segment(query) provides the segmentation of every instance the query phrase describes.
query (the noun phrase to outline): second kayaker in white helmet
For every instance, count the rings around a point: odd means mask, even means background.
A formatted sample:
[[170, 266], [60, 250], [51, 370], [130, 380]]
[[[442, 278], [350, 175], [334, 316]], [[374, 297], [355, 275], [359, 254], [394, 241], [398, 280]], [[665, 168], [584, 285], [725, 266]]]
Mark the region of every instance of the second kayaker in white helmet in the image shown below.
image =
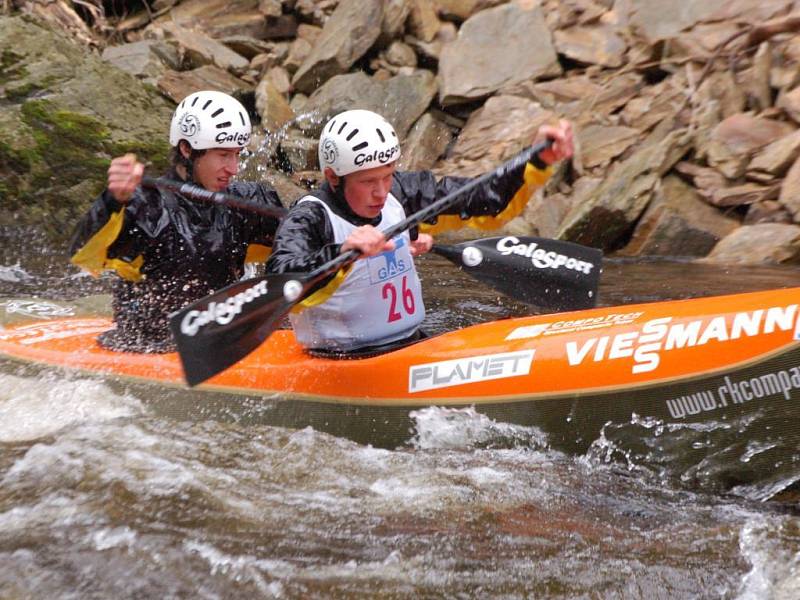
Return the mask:
[[326, 180], [322, 186], [297, 201], [279, 228], [266, 270], [273, 273], [308, 272], [350, 249], [358, 249], [362, 254], [345, 275], [341, 272], [328, 279], [289, 316], [299, 342], [314, 354], [368, 354], [418, 339], [425, 312], [420, 283], [412, 257], [431, 249], [432, 239], [429, 234], [463, 226], [466, 219], [484, 229], [494, 229], [520, 213], [531, 194], [531, 186], [541, 185], [550, 175], [550, 165], [573, 154], [572, 126], [564, 120], [556, 127], [541, 126], [534, 143], [551, 137], [553, 145], [530, 162], [466, 193], [462, 201], [425, 228], [428, 233], [405, 232], [388, 241], [382, 232], [470, 181], [467, 177], [445, 177], [437, 180], [431, 171], [402, 172], [395, 170], [402, 151], [394, 128], [381, 116], [368, 110], [350, 110], [337, 115], [325, 124], [319, 142], [319, 161]]
[[[170, 313], [235, 281], [242, 276], [245, 260], [262, 263], [278, 224], [278, 219], [224, 206], [199, 203], [174, 192], [140, 187], [145, 167], [132, 153], [112, 159], [108, 169], [107, 187], [94, 202], [78, 225], [71, 244], [73, 263], [96, 275], [105, 270], [114, 271], [119, 276], [113, 285], [112, 307], [116, 327], [98, 337], [100, 344], [112, 350], [140, 352], [165, 352], [175, 349], [167, 320]], [[213, 192], [224, 191], [252, 203], [272, 207], [281, 207], [277, 193], [264, 183], [232, 181], [238, 171], [240, 153], [250, 141], [251, 123], [247, 111], [239, 101], [225, 93], [210, 90], [192, 93], [179, 103], [172, 118], [169, 135], [172, 167], [167, 179], [193, 183]]]

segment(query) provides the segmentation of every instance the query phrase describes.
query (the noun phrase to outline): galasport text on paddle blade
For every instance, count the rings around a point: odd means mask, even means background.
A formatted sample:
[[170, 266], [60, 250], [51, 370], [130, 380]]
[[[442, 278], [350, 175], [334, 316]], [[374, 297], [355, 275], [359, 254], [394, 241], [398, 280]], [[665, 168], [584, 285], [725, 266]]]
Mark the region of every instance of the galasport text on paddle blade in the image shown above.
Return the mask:
[[277, 327], [275, 321], [283, 318], [290, 306], [283, 294], [284, 283], [291, 280], [297, 280], [298, 274], [289, 273], [255, 278], [231, 284], [211, 296], [205, 297], [170, 315], [170, 326], [181, 360], [188, 385], [193, 386], [226, 369], [246, 356], [266, 338], [269, 332]]
[[595, 307], [597, 300], [597, 294], [603, 254], [601, 250], [563, 241], [531, 237], [504, 236], [470, 241], [451, 246], [434, 245], [433, 251], [460, 266], [466, 272], [477, 279], [491, 285], [509, 297], [552, 311], [575, 310]]

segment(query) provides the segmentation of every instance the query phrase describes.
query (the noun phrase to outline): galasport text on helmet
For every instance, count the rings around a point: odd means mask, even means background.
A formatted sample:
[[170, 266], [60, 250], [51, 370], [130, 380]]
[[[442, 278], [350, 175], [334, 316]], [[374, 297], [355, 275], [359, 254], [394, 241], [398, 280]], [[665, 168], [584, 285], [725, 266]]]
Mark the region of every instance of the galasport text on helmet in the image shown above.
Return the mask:
[[240, 102], [229, 95], [216, 91], [200, 91], [189, 95], [178, 105], [171, 122], [169, 139], [171, 147], [177, 146], [180, 140], [185, 140], [196, 150], [215, 148], [245, 148], [249, 142], [251, 134], [251, 123], [248, 113]]
[[400, 149], [398, 137], [392, 125], [381, 116], [373, 112], [359, 109], [346, 111], [335, 116], [327, 122], [320, 137], [318, 153], [319, 157], [320, 169], [331, 168], [337, 176], [342, 176], [355, 172], [389, 164], [399, 159]]

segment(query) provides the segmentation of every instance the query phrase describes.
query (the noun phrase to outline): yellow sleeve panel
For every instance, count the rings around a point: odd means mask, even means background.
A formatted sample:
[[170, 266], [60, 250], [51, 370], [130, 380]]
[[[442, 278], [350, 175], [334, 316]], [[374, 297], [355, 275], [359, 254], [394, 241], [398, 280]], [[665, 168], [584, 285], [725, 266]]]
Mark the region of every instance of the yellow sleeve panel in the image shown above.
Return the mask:
[[297, 313], [302, 311], [303, 309], [319, 305], [328, 300], [335, 292], [342, 283], [351, 270], [352, 263], [338, 271], [333, 279], [324, 287], [318, 290], [303, 300], [292, 308], [291, 312]]
[[108, 258], [107, 249], [117, 238], [122, 228], [124, 220], [124, 211], [119, 211], [111, 215], [107, 223], [80, 248], [71, 258], [71, 262], [87, 271], [96, 277], [104, 270], [114, 270], [123, 278], [130, 281], [138, 281], [143, 278], [140, 270], [144, 260], [141, 255], [131, 262]]
[[550, 178], [554, 168], [550, 167], [541, 171], [528, 162], [525, 167], [523, 184], [515, 194], [504, 209], [497, 216], [477, 216], [465, 220], [457, 215], [440, 215], [435, 225], [422, 223], [419, 228], [420, 232], [433, 235], [447, 231], [456, 230], [466, 226], [481, 230], [488, 231], [497, 229], [522, 213], [533, 193]]
[[250, 244], [247, 248], [245, 260], [246, 263], [265, 263], [271, 253], [271, 248], [267, 246], [259, 244]]

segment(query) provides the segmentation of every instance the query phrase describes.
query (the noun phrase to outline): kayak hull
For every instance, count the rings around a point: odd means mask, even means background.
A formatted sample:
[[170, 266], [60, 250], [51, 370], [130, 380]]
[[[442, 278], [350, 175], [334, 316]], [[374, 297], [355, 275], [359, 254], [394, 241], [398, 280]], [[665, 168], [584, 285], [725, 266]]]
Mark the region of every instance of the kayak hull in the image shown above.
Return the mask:
[[[0, 331], [0, 354], [6, 358], [167, 386], [172, 392], [158, 395], [159, 411], [177, 416], [238, 414], [237, 419], [288, 427], [311, 427], [363, 443], [392, 448], [407, 443], [414, 433], [414, 412], [432, 406], [456, 409], [472, 408], [497, 422], [539, 427], [551, 447], [581, 454], [591, 448], [658, 466], [670, 461], [675, 436], [682, 438], [681, 460], [692, 454], [694, 466], [717, 454], [739, 462], [736, 470], [717, 476], [733, 486], [764, 479], [764, 469], [800, 461], [800, 287], [726, 296], [595, 309], [490, 322], [443, 334], [377, 357], [349, 360], [313, 358], [304, 353], [289, 330], [278, 331], [250, 356], [195, 389], [184, 386], [180, 361], [176, 354], [148, 355], [110, 352], [98, 346], [96, 336], [113, 325], [106, 318], [69, 318], [19, 325]], [[703, 478], [699, 471], [685, 477]]]

